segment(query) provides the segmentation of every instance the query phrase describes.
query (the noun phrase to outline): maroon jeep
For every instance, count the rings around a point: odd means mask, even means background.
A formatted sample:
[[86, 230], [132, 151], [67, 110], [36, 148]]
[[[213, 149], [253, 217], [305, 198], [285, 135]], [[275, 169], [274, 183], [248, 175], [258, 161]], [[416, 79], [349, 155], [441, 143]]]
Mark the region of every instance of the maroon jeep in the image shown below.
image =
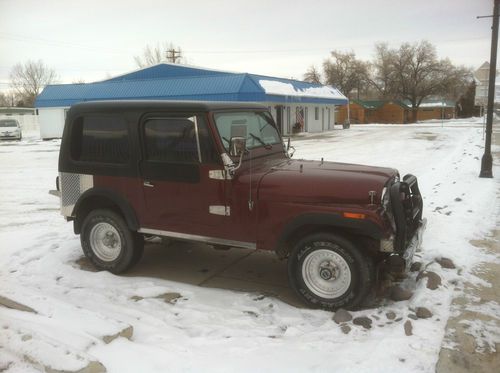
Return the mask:
[[145, 236], [156, 236], [203, 242], [214, 246], [272, 250], [282, 259], [287, 259], [290, 285], [307, 305], [329, 309], [358, 307], [374, 287], [377, 269], [384, 265], [401, 270], [408, 266], [414, 251], [418, 247], [425, 223], [422, 219], [422, 201], [415, 176], [407, 175], [401, 179], [397, 170], [349, 164], [291, 159], [291, 145], [285, 145], [267, 108], [255, 104], [148, 101], [81, 102], [68, 111], [60, 152], [58, 186], [61, 197], [61, 211], [67, 220], [73, 220], [75, 233], [80, 235], [83, 252], [97, 268], [121, 273], [137, 263], [142, 256]]

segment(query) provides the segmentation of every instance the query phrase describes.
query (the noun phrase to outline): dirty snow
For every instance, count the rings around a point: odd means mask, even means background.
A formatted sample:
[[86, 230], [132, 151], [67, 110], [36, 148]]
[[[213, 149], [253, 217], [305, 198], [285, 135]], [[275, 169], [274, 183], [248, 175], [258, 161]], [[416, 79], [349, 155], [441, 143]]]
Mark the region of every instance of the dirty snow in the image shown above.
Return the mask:
[[[75, 371], [98, 361], [110, 372], [163, 372], [167, 371], [248, 372], [359, 371], [382, 372], [394, 371], [433, 372], [443, 340], [452, 297], [462, 291], [464, 282], [478, 283], [479, 279], [472, 274], [472, 267], [483, 261], [494, 261], [499, 259], [473, 246], [468, 241], [482, 238], [498, 224], [498, 204], [497, 200], [499, 167], [495, 166], [496, 179], [478, 179], [483, 143], [480, 124], [462, 121], [444, 126], [435, 125], [389, 126], [354, 126], [349, 130], [337, 130], [318, 136], [306, 136], [295, 142], [296, 158], [324, 159], [399, 168], [401, 174], [412, 173], [419, 177], [428, 223], [422, 250], [416, 258], [443, 278], [443, 286], [433, 291], [426, 288], [424, 280], [417, 283], [412, 273], [401, 285], [415, 291], [410, 301], [397, 302], [381, 299], [376, 308], [355, 312], [354, 316], [369, 316], [374, 322], [370, 330], [351, 324], [352, 331], [346, 335], [331, 319], [332, 313], [293, 307], [271, 297], [226, 290], [205, 288], [149, 277], [123, 277], [104, 272], [83, 271], [76, 263], [82, 255], [79, 240], [59, 214], [57, 199], [46, 192], [53, 188], [56, 174], [59, 141], [44, 142], [28, 136], [20, 143], [0, 143], [0, 165], [2, 172], [0, 190], [0, 295], [31, 307], [37, 313], [18, 311], [0, 307], [0, 368], [10, 372], [25, 372], [52, 369]], [[485, 347], [498, 341], [498, 325], [470, 321], [471, 331]], [[428, 319], [412, 320], [413, 336], [405, 336], [403, 325], [416, 307], [428, 307], [434, 315]], [[458, 269], [443, 269], [433, 260], [441, 256], [453, 259]], [[170, 304], [155, 297], [173, 291], [183, 296]], [[124, 337], [106, 338], [117, 334], [133, 325], [133, 335], [130, 340]], [[480, 313], [498, 312], [498, 303], [489, 303]], [[385, 315], [389, 310], [396, 313], [396, 320], [388, 320]]]
[[275, 95], [296, 96], [311, 97], [348, 100], [339, 90], [332, 87], [327, 86], [304, 88], [306, 89], [296, 89], [293, 85], [289, 83], [285, 83], [273, 80], [266, 80], [262, 79], [258, 81], [267, 94]]

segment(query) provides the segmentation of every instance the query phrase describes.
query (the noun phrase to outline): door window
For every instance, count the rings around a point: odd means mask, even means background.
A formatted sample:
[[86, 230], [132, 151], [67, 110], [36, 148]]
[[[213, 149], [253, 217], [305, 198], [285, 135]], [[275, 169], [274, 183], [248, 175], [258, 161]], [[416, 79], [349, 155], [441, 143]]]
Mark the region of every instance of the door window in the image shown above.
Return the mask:
[[177, 115], [169, 117], [156, 117], [147, 119], [144, 123], [143, 128], [144, 158], [142, 169], [143, 176], [153, 179], [184, 182], [198, 182], [200, 178], [199, 171], [199, 163], [216, 163], [218, 155], [213, 144], [206, 122], [202, 116], [186, 115]]

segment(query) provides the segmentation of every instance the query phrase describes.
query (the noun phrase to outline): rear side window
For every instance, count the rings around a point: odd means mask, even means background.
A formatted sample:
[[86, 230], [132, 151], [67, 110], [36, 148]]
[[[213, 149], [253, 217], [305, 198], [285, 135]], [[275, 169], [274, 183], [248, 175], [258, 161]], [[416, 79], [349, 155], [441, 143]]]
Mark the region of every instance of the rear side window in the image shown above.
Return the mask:
[[78, 118], [73, 124], [72, 133], [71, 155], [74, 160], [86, 162], [116, 164], [125, 164], [129, 162], [130, 156], [130, 151], [127, 124], [123, 117], [113, 115], [105, 116], [92, 115]]

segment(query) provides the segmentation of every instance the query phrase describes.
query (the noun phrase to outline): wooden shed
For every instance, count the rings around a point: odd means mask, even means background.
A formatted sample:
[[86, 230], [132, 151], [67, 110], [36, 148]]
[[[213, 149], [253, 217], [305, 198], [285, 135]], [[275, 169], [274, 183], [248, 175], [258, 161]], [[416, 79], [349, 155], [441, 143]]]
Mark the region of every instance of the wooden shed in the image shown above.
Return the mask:
[[[384, 101], [376, 100], [351, 100], [349, 104], [350, 112], [350, 123], [357, 124], [376, 123], [378, 116], [378, 110], [384, 103]], [[336, 123], [341, 124], [345, 123], [348, 119], [347, 110], [347, 104], [339, 107]]]
[[455, 104], [453, 101], [426, 101], [422, 102], [417, 112], [417, 121], [422, 121], [434, 119], [452, 119], [456, 117]]
[[[402, 124], [411, 123], [412, 117], [412, 108], [409, 102], [397, 100], [351, 100], [349, 105], [350, 107], [350, 123], [355, 124], [379, 123]], [[422, 121], [436, 119], [451, 119], [456, 117], [455, 104], [453, 101], [440, 101], [429, 100], [422, 102], [417, 112], [417, 121]], [[336, 119], [336, 123], [341, 124], [346, 123], [348, 118], [346, 105], [340, 107]]]
[[405, 124], [409, 122], [410, 116], [410, 108], [406, 104], [401, 101], [395, 100], [391, 101], [386, 101], [381, 105], [377, 111], [377, 122], [380, 123]]

